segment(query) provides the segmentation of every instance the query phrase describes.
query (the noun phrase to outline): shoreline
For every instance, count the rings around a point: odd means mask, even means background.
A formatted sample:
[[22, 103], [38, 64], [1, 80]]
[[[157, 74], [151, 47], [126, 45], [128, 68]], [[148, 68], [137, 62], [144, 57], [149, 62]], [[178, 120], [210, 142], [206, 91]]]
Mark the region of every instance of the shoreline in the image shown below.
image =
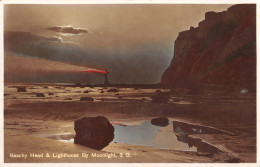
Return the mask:
[[[256, 162], [256, 122], [254, 123], [255, 104], [254, 101], [245, 101], [246, 98], [251, 99], [255, 95], [251, 95], [243, 99], [228, 101], [220, 96], [215, 94], [211, 96], [219, 100], [216, 104], [216, 100], [208, 101], [207, 96], [198, 98], [198, 95], [177, 97], [189, 101], [197, 99], [199, 103], [154, 103], [148, 100], [147, 102], [129, 100], [125, 98], [136, 99], [146, 96], [147, 99], [154, 94], [155, 89], [144, 90], [124, 89], [118, 88], [121, 95], [126, 100], [123, 102], [98, 101], [90, 102], [82, 102], [78, 100], [66, 101], [62, 99], [69, 97], [78, 99], [83, 95], [87, 95], [96, 99], [101, 97], [110, 99], [115, 94], [108, 92], [100, 94], [98, 89], [85, 88], [93, 91], [87, 94], [83, 93], [84, 89], [76, 88], [59, 89], [51, 86], [47, 89], [41, 89], [37, 87], [34, 89], [28, 89], [29, 92], [19, 93], [13, 87], [5, 90], [11, 95], [5, 96], [5, 109], [4, 113], [5, 135], [5, 162], [77, 162], [121, 162], [125, 163], [130, 162], [170, 162], [174, 163], [181, 162], [238, 162], [252, 162]], [[15, 150], [29, 153], [35, 150], [40, 150], [39, 154], [46, 153], [54, 153], [60, 150], [65, 153], [87, 150], [88, 156], [92, 151], [86, 147], [45, 138], [42, 136], [49, 136], [61, 134], [74, 134], [73, 124], [76, 119], [83, 116], [97, 116], [99, 115], [106, 116], [110, 122], [115, 122], [123, 124], [127, 126], [139, 125], [143, 122], [162, 115], [166, 117], [171, 121], [181, 122], [187, 124], [191, 127], [198, 126], [202, 128], [211, 129], [215, 131], [221, 131], [225, 134], [188, 134], [189, 138], [193, 138], [191, 142], [196, 143], [199, 139], [199, 146], [203, 142], [221, 150], [225, 154], [206, 155], [190, 152], [169, 150], [156, 148], [149, 146], [144, 146], [111, 142], [109, 146], [105, 147], [103, 150], [110, 153], [130, 153], [135, 157], [121, 159], [115, 158], [100, 160], [93, 158], [71, 158], [58, 160], [53, 157], [27, 160], [17, 159], [10, 159], [9, 154]], [[55, 97], [45, 97], [38, 99], [35, 97], [30, 97], [31, 101], [25, 98], [31, 95], [30, 91], [34, 91], [51, 92], [65, 96], [59, 99]], [[94, 150], [96, 152], [102, 154], [103, 152]], [[13, 95], [17, 99], [12, 99]], [[37, 148], [40, 143], [41, 147]], [[233, 117], [237, 115], [240, 117]]]

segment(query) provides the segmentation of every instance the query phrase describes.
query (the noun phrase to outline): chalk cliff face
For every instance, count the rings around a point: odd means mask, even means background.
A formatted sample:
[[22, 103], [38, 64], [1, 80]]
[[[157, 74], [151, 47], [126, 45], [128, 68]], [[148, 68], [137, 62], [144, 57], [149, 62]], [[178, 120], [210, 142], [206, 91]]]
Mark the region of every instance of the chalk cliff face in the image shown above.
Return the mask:
[[174, 57], [168, 69], [164, 73], [162, 77], [161, 84], [164, 86], [177, 87], [181, 86], [204, 85], [224, 85], [230, 87], [256, 88], [256, 5], [252, 4], [244, 4], [242, 5], [235, 5], [231, 7], [226, 11], [218, 13], [212, 12], [207, 12], [205, 15], [205, 20], [201, 21], [198, 27], [191, 27], [190, 30], [180, 32], [175, 42]]

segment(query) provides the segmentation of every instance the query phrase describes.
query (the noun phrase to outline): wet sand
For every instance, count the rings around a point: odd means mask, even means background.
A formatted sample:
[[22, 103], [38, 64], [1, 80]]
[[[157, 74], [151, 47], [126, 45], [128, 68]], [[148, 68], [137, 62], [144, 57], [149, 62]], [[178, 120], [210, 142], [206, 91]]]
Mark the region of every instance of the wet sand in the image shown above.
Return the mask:
[[[18, 85], [5, 85], [4, 128], [5, 142], [5, 162], [166, 162], [256, 162], [256, 95], [251, 93], [243, 94], [239, 92], [220, 92], [208, 91], [201, 95], [178, 95], [172, 94], [169, 102], [153, 103], [151, 97], [156, 94], [156, 89], [145, 89], [119, 88], [119, 92], [109, 92], [101, 87], [91, 88], [70, 87], [62, 85], [25, 85], [27, 92], [17, 92]], [[191, 134], [188, 136], [194, 139], [199, 139], [221, 151], [212, 155], [203, 155], [196, 152], [165, 149], [161, 149], [150, 146], [111, 142], [110, 145], [99, 151], [75, 144], [62, 142], [50, 138], [50, 136], [69, 135], [75, 134], [74, 129], [74, 120], [86, 116], [97, 116], [99, 115], [106, 116], [110, 122], [120, 123], [129, 126], [138, 125], [145, 121], [148, 122], [153, 118], [161, 116], [165, 116], [171, 121], [175, 121], [184, 122], [188, 124], [210, 127], [222, 130], [229, 133], [211, 134]], [[69, 158], [59, 158], [55, 157], [55, 153], [79, 154], [79, 157]], [[28, 158], [12, 158], [11, 153], [16, 154], [27, 154]], [[80, 97], [90, 97], [94, 98], [94, 102], [79, 101]], [[43, 154], [43, 157], [29, 157], [31, 153]], [[46, 97], [36, 97], [36, 93], [43, 93]], [[115, 157], [110, 158], [106, 157], [111, 153], [115, 153]], [[168, 92], [171, 90], [165, 89], [161, 89], [162, 92]], [[102, 157], [91, 157], [96, 153]], [[50, 157], [45, 157], [47, 153], [51, 154]], [[87, 154], [88, 158], [82, 156], [82, 154]], [[105, 93], [100, 93], [102, 88]], [[84, 93], [87, 89], [89, 93]]]

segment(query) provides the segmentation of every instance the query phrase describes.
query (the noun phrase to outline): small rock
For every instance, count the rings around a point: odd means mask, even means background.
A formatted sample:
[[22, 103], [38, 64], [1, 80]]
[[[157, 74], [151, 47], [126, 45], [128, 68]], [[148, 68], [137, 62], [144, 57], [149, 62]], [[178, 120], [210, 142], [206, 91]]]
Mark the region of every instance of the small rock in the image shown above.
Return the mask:
[[25, 87], [17, 87], [17, 92], [27, 92]]
[[157, 89], [159, 90], [154, 91], [157, 93], [161, 93], [161, 90]]
[[180, 102], [181, 100], [177, 98], [171, 100], [174, 102]]
[[114, 89], [116, 88], [112, 89], [110, 89], [106, 92], [118, 92], [118, 89]]
[[48, 86], [44, 86], [43, 88], [48, 89]]
[[81, 96], [80, 101], [94, 101], [94, 99], [90, 97], [82, 97]]
[[76, 83], [76, 87], [81, 87], [82, 85], [80, 83]]
[[149, 100], [145, 99], [147, 98], [142, 98], [140, 101], [144, 102]]
[[162, 117], [157, 117], [159, 118], [155, 118], [151, 120], [151, 124], [158, 126], [162, 126], [161, 127], [169, 125], [169, 121], [168, 118]]
[[155, 95], [151, 96], [152, 100], [152, 102], [157, 103], [168, 103], [169, 98], [170, 98], [169, 94], [165, 93], [158, 93]]
[[72, 98], [66, 98], [63, 100], [72, 100]]
[[76, 135], [74, 139], [74, 143], [77, 144], [83, 145], [93, 149], [100, 150], [107, 146], [114, 138], [114, 128], [106, 117], [100, 116], [96, 117], [86, 117], [79, 119], [74, 122], [74, 129], [76, 133]]
[[87, 90], [82, 93], [87, 93], [91, 92]]
[[36, 97], [44, 97], [46, 96], [42, 93], [36, 93]]
[[52, 93], [48, 93], [48, 95], [55, 95]]

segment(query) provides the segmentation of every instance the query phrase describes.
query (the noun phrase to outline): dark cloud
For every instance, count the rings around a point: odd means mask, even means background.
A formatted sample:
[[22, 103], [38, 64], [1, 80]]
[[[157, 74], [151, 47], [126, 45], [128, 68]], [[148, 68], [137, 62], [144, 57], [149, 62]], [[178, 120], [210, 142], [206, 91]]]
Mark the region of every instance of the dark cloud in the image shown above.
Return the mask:
[[27, 42], [42, 41], [46, 40], [48, 39], [42, 36], [38, 36], [33, 34], [29, 32], [12, 31], [5, 31], [4, 34], [5, 38], [4, 39], [5, 43], [14, 42], [23, 42], [23, 41]]
[[70, 26], [55, 26], [47, 28], [48, 30], [60, 33], [74, 34], [87, 33], [88, 33], [88, 30], [81, 28], [74, 28]]
[[63, 39], [60, 37], [55, 37], [57, 36], [51, 37], [47, 37], [35, 35], [29, 32], [12, 31], [5, 31], [4, 33], [5, 37], [4, 39], [5, 43], [14, 42], [45, 42], [49, 41], [54, 42], [63, 42]]
[[[98, 68], [107, 69], [109, 72], [109, 81], [112, 83], [127, 83], [131, 84], [133, 83], [140, 84], [159, 83], [163, 73], [169, 65], [173, 55], [173, 42], [163, 43], [152, 43], [132, 48], [113, 49], [109, 48], [85, 48], [60, 42], [52, 42], [50, 39], [29, 33], [19, 32], [14, 32], [12, 33], [5, 33], [4, 39], [4, 48], [7, 53], [18, 56], [35, 57], [44, 59], [53, 60], [59, 62], [70, 63], [79, 65], [90, 66], [94, 68]], [[31, 75], [21, 80], [17, 78], [16, 82], [65, 82], [69, 83], [73, 82], [92, 83], [103, 83], [104, 78], [102, 74], [82, 73], [77, 74], [68, 74], [53, 76]], [[25, 40], [21, 40], [17, 41], [17, 39], [27, 39]], [[26, 38], [22, 37], [26, 36]]]

